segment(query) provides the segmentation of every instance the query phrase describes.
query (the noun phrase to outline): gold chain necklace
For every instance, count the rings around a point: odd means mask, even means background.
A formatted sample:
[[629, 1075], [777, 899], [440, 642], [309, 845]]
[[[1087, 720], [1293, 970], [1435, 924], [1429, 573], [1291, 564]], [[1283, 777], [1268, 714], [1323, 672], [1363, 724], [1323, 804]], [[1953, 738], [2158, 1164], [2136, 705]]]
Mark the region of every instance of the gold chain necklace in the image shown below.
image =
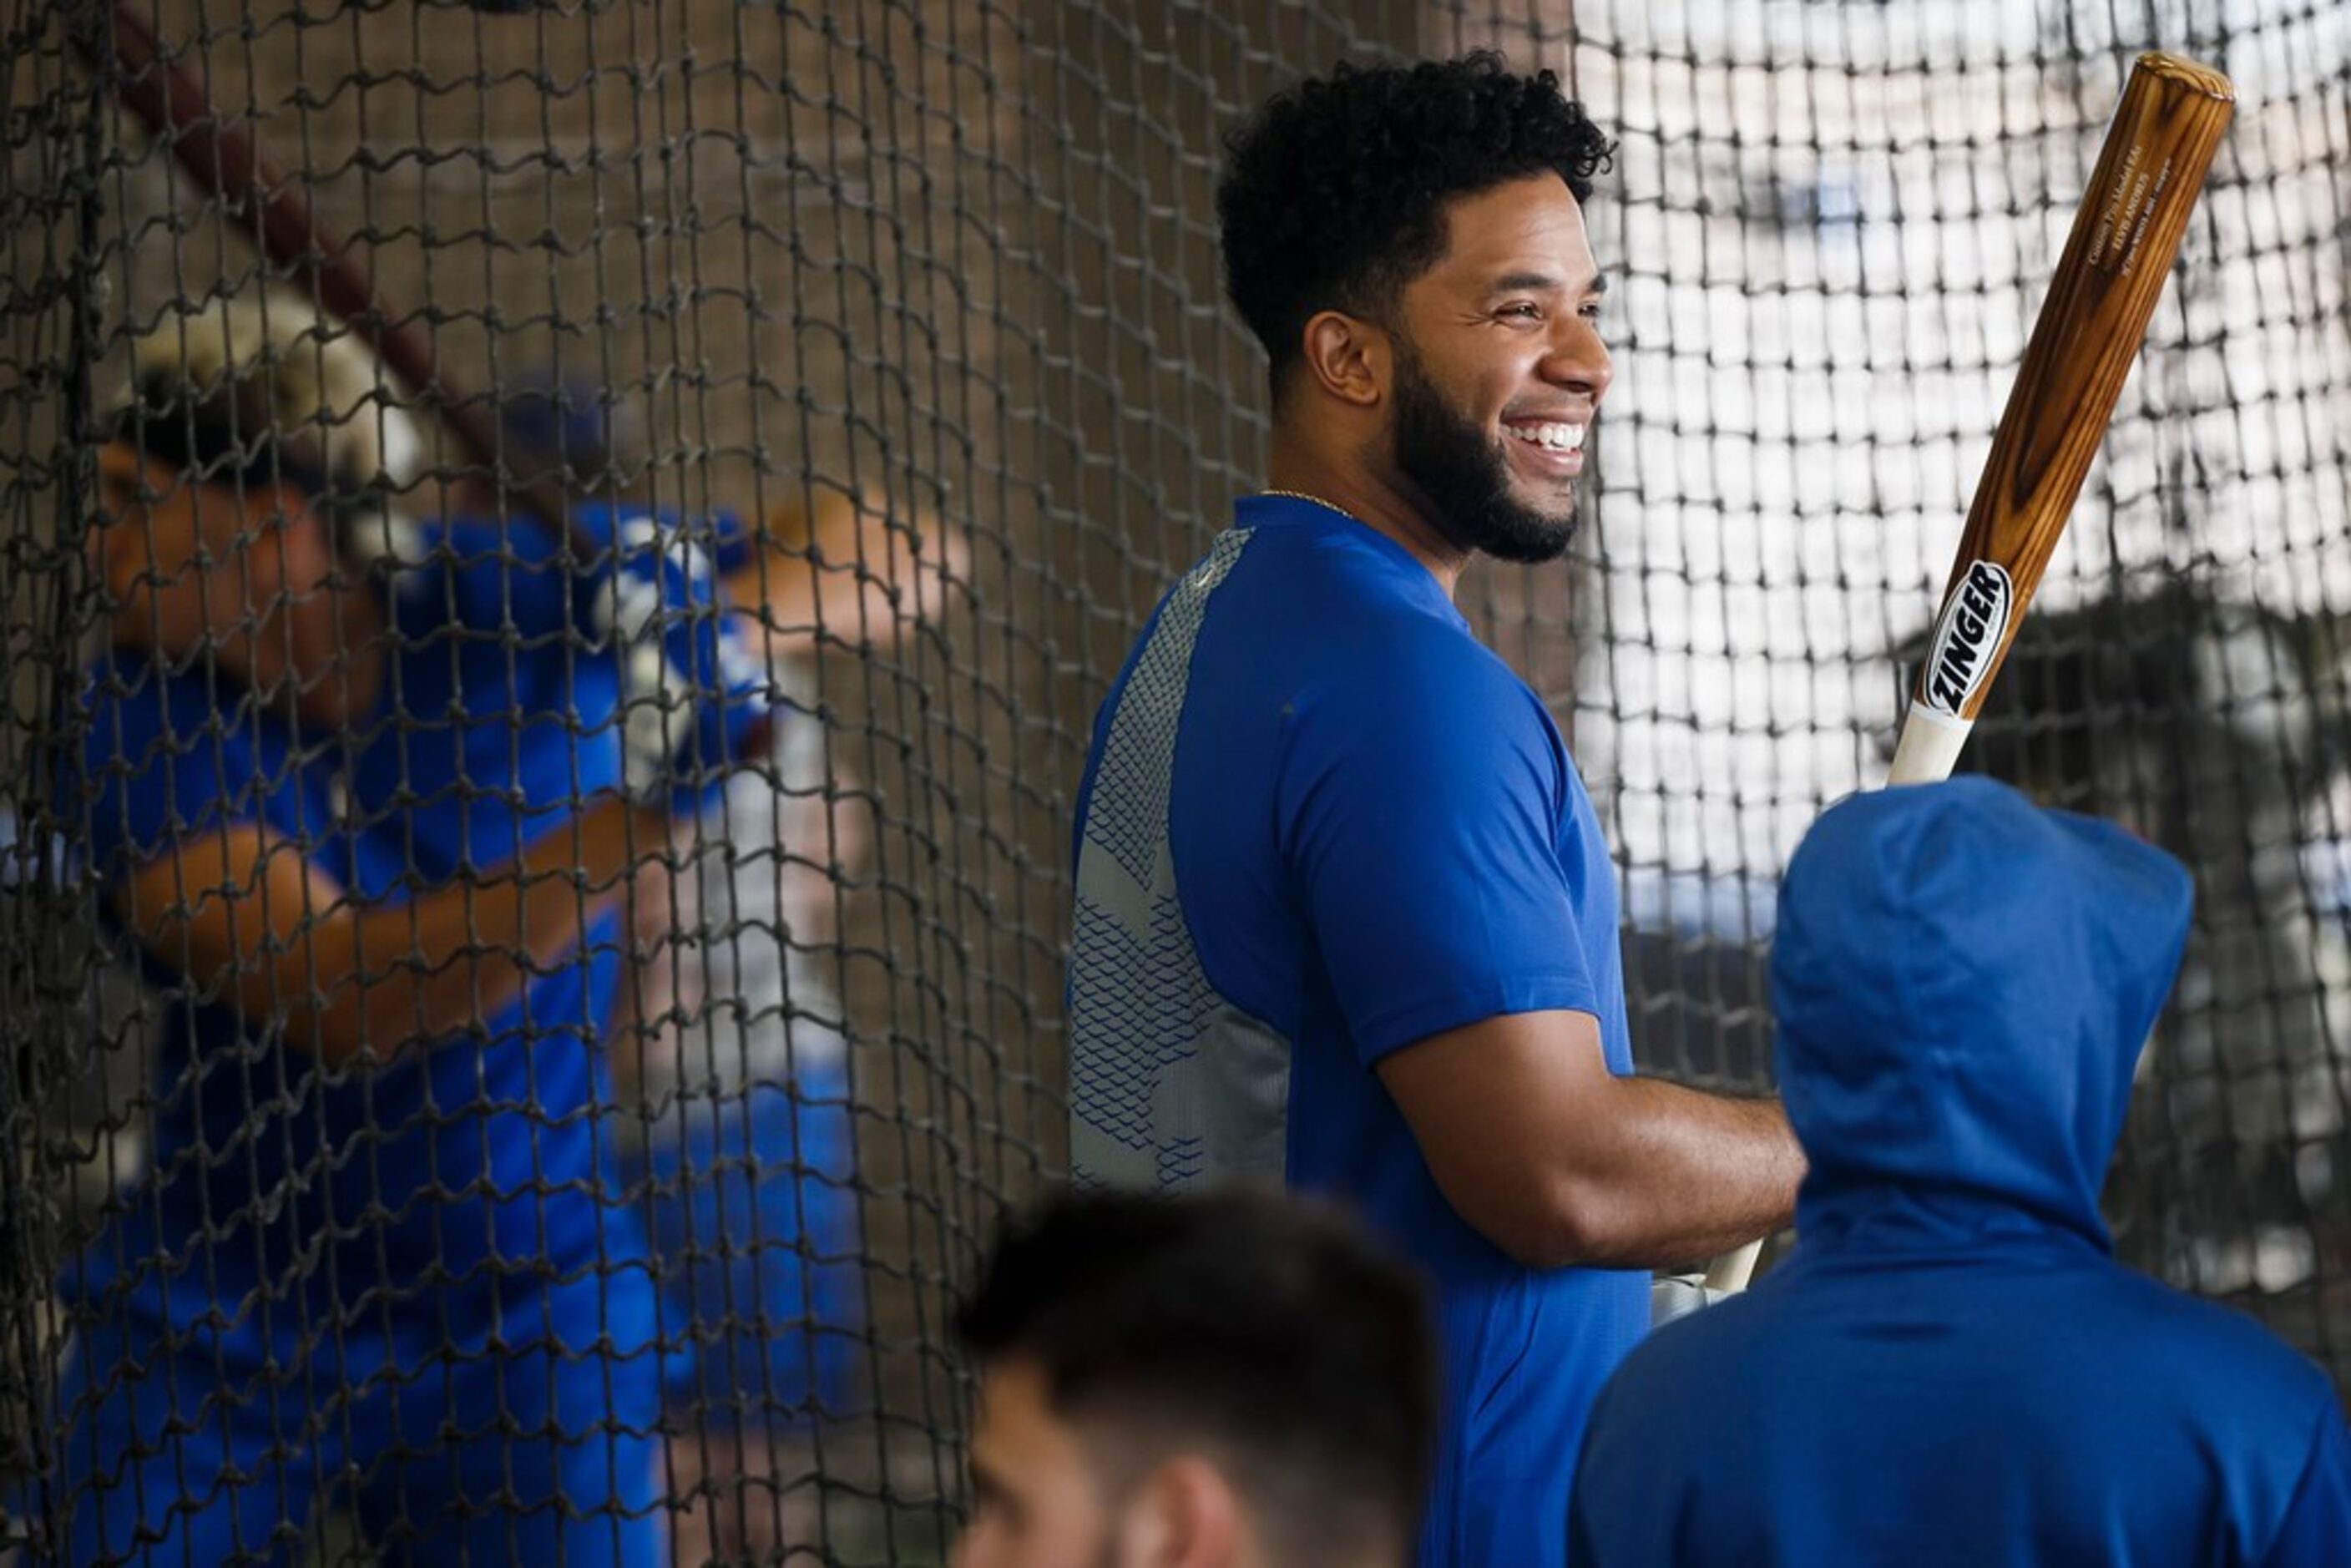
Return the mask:
[[1361, 520], [1346, 509], [1325, 498], [1309, 493], [1280, 488], [1267, 488], [1260, 493], [1267, 496], [1301, 500], [1328, 509], [1347, 519], [1360, 524]]

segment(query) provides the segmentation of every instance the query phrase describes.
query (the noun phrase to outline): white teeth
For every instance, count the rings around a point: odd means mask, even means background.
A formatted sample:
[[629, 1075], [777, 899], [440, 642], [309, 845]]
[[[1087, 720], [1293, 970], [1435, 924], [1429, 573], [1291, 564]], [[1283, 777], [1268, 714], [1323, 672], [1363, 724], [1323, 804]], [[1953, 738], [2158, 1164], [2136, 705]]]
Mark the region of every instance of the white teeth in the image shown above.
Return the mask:
[[1575, 451], [1581, 449], [1587, 429], [1587, 425], [1563, 423], [1542, 423], [1507, 427], [1510, 434], [1517, 439], [1552, 450]]

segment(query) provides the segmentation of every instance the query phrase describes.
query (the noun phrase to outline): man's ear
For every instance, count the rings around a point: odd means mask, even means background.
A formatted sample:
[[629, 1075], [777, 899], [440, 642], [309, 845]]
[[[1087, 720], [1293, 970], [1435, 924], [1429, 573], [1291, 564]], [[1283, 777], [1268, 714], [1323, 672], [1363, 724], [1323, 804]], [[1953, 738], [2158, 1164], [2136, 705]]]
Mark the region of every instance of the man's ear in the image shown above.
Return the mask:
[[1336, 310], [1324, 310], [1309, 319], [1301, 333], [1301, 361], [1293, 373], [1323, 393], [1353, 406], [1369, 408], [1378, 402], [1389, 381], [1393, 352], [1385, 331], [1372, 323]]
[[1223, 1473], [1206, 1458], [1186, 1455], [1167, 1460], [1134, 1487], [1120, 1514], [1114, 1560], [1124, 1568], [1230, 1568], [1249, 1561], [1251, 1534], [1239, 1495]]

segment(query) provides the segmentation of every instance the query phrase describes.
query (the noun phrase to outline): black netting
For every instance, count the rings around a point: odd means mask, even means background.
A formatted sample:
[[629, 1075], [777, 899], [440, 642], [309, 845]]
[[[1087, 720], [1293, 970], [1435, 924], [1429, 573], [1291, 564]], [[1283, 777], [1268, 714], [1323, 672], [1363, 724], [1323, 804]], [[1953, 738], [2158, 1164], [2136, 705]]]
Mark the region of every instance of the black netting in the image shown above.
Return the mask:
[[[1220, 130], [1275, 86], [1335, 60], [1494, 47], [1561, 70], [1622, 147], [1591, 208], [1618, 356], [1586, 532], [1562, 568], [1475, 571], [1464, 601], [1565, 721], [1621, 857], [1636, 1044], [1653, 1070], [1750, 1085], [1767, 1073], [1762, 972], [1777, 868], [1823, 802], [1882, 777], [1897, 699], [2022, 342], [2131, 56], [2165, 46], [2231, 71], [2241, 103], [2099, 465], [1980, 730], [1973, 762], [2158, 838], [2198, 873], [2199, 925], [2109, 1191], [2126, 1254], [2182, 1285], [2239, 1301], [2350, 1378], [2341, 1313], [2351, 1281], [2351, 6], [2335, 0], [1712, 5], [1520, 0], [1492, 5], [451, 4], [138, 0], [19, 6], [9, 20], [0, 438], [0, 1420], [11, 1524], [63, 1556], [191, 1559], [611, 1560], [667, 1531], [679, 1552], [933, 1562], [954, 1526], [965, 1404], [942, 1326], [998, 1212], [1062, 1164], [1061, 992], [1070, 810], [1092, 711], [1150, 606], [1260, 472], [1262, 365], [1219, 298], [1211, 194]], [[715, 657], [702, 558], [761, 616], [738, 647], [780, 705], [751, 766], [669, 814], [689, 722], [662, 666]], [[615, 578], [652, 586], [649, 629], [618, 610]]]

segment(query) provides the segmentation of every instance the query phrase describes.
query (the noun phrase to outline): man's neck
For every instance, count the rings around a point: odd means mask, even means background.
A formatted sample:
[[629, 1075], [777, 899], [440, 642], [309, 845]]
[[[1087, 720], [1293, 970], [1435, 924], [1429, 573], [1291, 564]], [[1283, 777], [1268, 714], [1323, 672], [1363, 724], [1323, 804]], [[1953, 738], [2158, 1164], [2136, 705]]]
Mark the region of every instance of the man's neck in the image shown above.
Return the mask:
[[1429, 520], [1430, 507], [1383, 465], [1330, 451], [1330, 444], [1277, 427], [1268, 465], [1268, 489], [1314, 497], [1397, 542], [1437, 578], [1449, 598], [1454, 594], [1468, 554], [1456, 547]]

